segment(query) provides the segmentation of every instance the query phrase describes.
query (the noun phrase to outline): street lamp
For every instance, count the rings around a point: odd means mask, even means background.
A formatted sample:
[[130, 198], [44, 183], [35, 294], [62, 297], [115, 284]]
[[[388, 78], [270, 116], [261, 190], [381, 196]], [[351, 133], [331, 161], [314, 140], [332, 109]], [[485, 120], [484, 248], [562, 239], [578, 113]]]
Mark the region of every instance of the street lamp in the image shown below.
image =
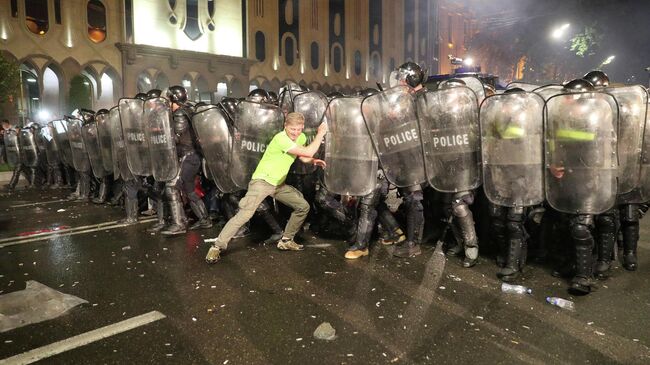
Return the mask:
[[605, 61], [603, 61], [602, 65], [607, 65], [611, 63], [615, 58], [615, 55], [613, 55], [609, 56]]
[[551, 33], [551, 37], [555, 39], [559, 39], [562, 38], [565, 33], [570, 26], [569, 22], [561, 26], [554, 29]]

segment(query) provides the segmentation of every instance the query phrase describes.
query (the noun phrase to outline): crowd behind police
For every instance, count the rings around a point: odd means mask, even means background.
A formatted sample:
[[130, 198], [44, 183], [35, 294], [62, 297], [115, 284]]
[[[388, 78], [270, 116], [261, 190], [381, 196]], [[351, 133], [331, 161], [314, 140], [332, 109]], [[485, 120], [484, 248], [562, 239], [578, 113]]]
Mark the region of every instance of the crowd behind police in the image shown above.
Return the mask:
[[[368, 136], [378, 157], [369, 192], [359, 195], [346, 195], [328, 189], [323, 169], [298, 167], [303, 161], [328, 160], [325, 146], [332, 129], [320, 128], [290, 121], [310, 112], [296, 113], [295, 98], [311, 91], [290, 82], [277, 93], [257, 88], [244, 99], [225, 97], [216, 105], [189, 102], [184, 87], [174, 85], [165, 91], [154, 90], [123, 99], [114, 108], [96, 111], [79, 109], [62, 119], [43, 124], [28, 121], [23, 127], [12, 126], [7, 120], [2, 121], [2, 156], [13, 168], [13, 175], [6, 188], [13, 192], [22, 176], [30, 187], [71, 189], [70, 200], [123, 206], [125, 217], [120, 223], [137, 224], [141, 212], [154, 208], [158, 219], [147, 231], [168, 236], [184, 234], [187, 230], [210, 229], [214, 224], [236, 217], [240, 209], [245, 211], [235, 227], [229, 225], [225, 240], [217, 238], [205, 259], [210, 263], [217, 262], [231, 238], [247, 236], [251, 231], [247, 221], [254, 215], [271, 237], [264, 242], [277, 244], [279, 249], [302, 250], [280, 223], [289, 215], [269, 197], [289, 186], [298, 223], [307, 220], [305, 227], [320, 236], [337, 236], [349, 243], [344, 258], [352, 260], [368, 256], [371, 242], [375, 239], [378, 245], [393, 245], [392, 256], [403, 258], [421, 255], [421, 245], [442, 242], [448, 256], [460, 256], [462, 267], [471, 268], [479, 262], [479, 240], [484, 252], [494, 254], [498, 267], [497, 277], [506, 282], [518, 281], [529, 259], [547, 261], [555, 276], [570, 278], [570, 291], [584, 295], [595, 289], [595, 278], [606, 278], [610, 272], [612, 260], [619, 256], [626, 271], [636, 271], [640, 220], [648, 209], [647, 198], [639, 185], [618, 197], [598, 213], [557, 209], [544, 199], [526, 204], [509, 204], [497, 199], [480, 186], [464, 185], [458, 189], [436, 189], [429, 178], [411, 184], [398, 182], [396, 192], [401, 202], [397, 210], [389, 210], [388, 197], [396, 185], [386, 160], [374, 136]], [[243, 189], [223, 188], [208, 167], [211, 159], [232, 160], [232, 156], [214, 156], [206, 153], [212, 142], [197, 135], [195, 116], [206, 111], [219, 116], [227, 127], [230, 138], [239, 142], [244, 127], [238, 125], [244, 103], [280, 111], [281, 121], [287, 116], [287, 123], [275, 124], [277, 134], [292, 125], [301, 125], [307, 135], [301, 145], [305, 152], [279, 186], [254, 199]], [[608, 94], [609, 79], [602, 71], [591, 71], [582, 78], [562, 84], [545, 85], [513, 84], [504, 92], [497, 93], [490, 85], [471, 86], [468, 78], [449, 78], [430, 90], [424, 86], [425, 76], [419, 65], [408, 61], [390, 76], [396, 82], [387, 90], [363, 89], [351, 97], [335, 92], [326, 96], [314, 91], [320, 109], [312, 117], [327, 123], [329, 107], [336, 103], [355, 103], [362, 109], [389, 97], [392, 89], [406, 90], [398, 102], [425, 105], [436, 90], [471, 89], [477, 104], [468, 111], [488, 120], [488, 100], [499, 95], [517, 94], [538, 97], [543, 105], [557, 95]], [[149, 157], [134, 154], [128, 143], [142, 141], [129, 123], [140, 114], [155, 115], [155, 108], [163, 109], [158, 140], [171, 145], [176, 156], [157, 165], [173, 164], [172, 174], [134, 168]], [[572, 173], [570, 166], [560, 166], [572, 157], [564, 155], [557, 164], [544, 162], [542, 174], [560, 179]], [[560, 149], [579, 139], [584, 142], [585, 132], [564, 133], [550, 149]], [[643, 123], [635, 173], [641, 174], [641, 154], [645, 151], [646, 93], [643, 106]], [[510, 141], [521, 137], [519, 129], [506, 126], [496, 132], [501, 140]], [[408, 176], [410, 169], [427, 171], [424, 160], [402, 161], [401, 172]], [[616, 100], [615, 130], [623, 119], [625, 101]], [[534, 119], [542, 129], [551, 109], [548, 104]], [[583, 189], [579, 196], [592, 200], [586, 180], [583, 185], [566, 189]], [[362, 110], [369, 134], [377, 133], [367, 121], [373, 118], [372, 112]], [[399, 122], [399, 111], [383, 110]], [[420, 127], [420, 139], [432, 137]], [[610, 119], [591, 121], [595, 123], [612, 123]], [[293, 232], [297, 229], [295, 221], [288, 224]], [[448, 164], [459, 163], [452, 157]]]

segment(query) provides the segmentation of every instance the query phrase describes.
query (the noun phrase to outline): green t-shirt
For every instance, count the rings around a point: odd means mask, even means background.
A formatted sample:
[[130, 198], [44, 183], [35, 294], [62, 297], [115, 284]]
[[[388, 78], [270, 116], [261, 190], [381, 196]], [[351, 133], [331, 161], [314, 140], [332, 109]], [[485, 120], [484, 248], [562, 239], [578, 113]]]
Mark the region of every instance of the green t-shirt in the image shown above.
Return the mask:
[[306, 135], [302, 132], [295, 142], [291, 140], [284, 130], [281, 132], [277, 133], [267, 147], [255, 171], [252, 176], [252, 179], [260, 179], [265, 181], [272, 185], [277, 186], [281, 185], [285, 180], [291, 166], [297, 157], [286, 152], [297, 145], [304, 146], [307, 140]]

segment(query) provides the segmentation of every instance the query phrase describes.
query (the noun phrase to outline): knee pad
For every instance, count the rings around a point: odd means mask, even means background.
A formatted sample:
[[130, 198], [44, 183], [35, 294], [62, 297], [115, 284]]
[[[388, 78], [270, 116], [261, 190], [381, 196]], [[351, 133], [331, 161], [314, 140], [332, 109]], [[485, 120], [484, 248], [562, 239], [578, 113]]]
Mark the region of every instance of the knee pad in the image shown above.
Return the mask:
[[456, 217], [460, 218], [468, 216], [471, 212], [468, 206], [463, 202], [459, 204], [452, 205], [451, 212], [454, 217]]
[[634, 204], [626, 204], [621, 207], [620, 212], [620, 217], [621, 221], [626, 222], [636, 222], [640, 220], [642, 213], [640, 205]]
[[410, 212], [411, 211], [423, 211], [423, 207], [422, 203], [423, 197], [422, 191], [417, 191], [409, 193], [405, 198], [404, 201]]
[[573, 223], [570, 228], [571, 236], [573, 239], [582, 240], [586, 240], [592, 238], [592, 235], [590, 230], [588, 226], [583, 224], [577, 223]]

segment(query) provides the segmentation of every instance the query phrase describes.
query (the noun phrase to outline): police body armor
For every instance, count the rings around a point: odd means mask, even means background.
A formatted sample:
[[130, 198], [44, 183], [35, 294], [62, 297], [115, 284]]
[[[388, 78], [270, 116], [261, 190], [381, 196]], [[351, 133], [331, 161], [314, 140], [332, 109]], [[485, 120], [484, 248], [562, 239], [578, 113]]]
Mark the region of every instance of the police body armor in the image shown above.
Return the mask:
[[219, 190], [224, 193], [232, 193], [240, 190], [230, 177], [230, 163], [233, 144], [232, 127], [220, 108], [214, 105], [200, 106], [192, 118], [192, 126], [196, 134], [197, 139], [204, 156], [206, 168], [210, 176]]
[[114, 172], [113, 171], [113, 163], [112, 142], [110, 128], [110, 113], [101, 113], [96, 115], [95, 119], [97, 132], [97, 137], [99, 145], [101, 158], [104, 170], [110, 173]]
[[82, 126], [82, 134], [84, 143], [88, 156], [93, 174], [97, 178], [102, 178], [108, 175], [110, 172], [105, 169], [102, 159], [101, 149], [99, 143], [98, 131], [96, 122], [91, 122]]
[[378, 165], [378, 160], [361, 112], [362, 97], [339, 97], [331, 100], [326, 111], [328, 130], [326, 137], [325, 160], [328, 166], [324, 171], [324, 183], [328, 191], [334, 194], [356, 196], [364, 196], [372, 192], [376, 184]]
[[[637, 85], [635, 86], [616, 87], [606, 88], [604, 91], [614, 96], [619, 106], [618, 131], [617, 135], [618, 171], [618, 194], [622, 196], [635, 190], [639, 186], [641, 167], [641, 153], [643, 145], [643, 136], [646, 119], [646, 111], [648, 100], [648, 95], [646, 90], [641, 86]], [[618, 202], [623, 202], [620, 198]]]
[[591, 92], [585, 93], [565, 93], [553, 96], [545, 104], [546, 115], [545, 126], [545, 187], [546, 199], [551, 207], [558, 211], [570, 214], [584, 214], [593, 215], [602, 213], [613, 207], [616, 201], [617, 185], [616, 127], [618, 110], [615, 99], [610, 94]]
[[519, 92], [491, 96], [485, 99], [480, 108], [481, 143], [482, 159], [483, 185], [486, 196], [494, 204], [507, 207], [525, 207], [542, 203], [544, 199], [543, 170], [543, 114], [544, 100], [537, 94], [530, 92]]
[[72, 152], [73, 164], [74, 168], [79, 172], [85, 173], [91, 170], [90, 162], [83, 138], [82, 133], [82, 121], [74, 117], [68, 117], [66, 122], [68, 130], [68, 135]]
[[231, 179], [239, 189], [247, 189], [253, 173], [274, 135], [282, 130], [284, 121], [284, 116], [281, 109], [275, 105], [251, 102], [252, 101], [241, 101], [238, 105], [234, 121], [235, 125], [235, 130], [232, 148], [230, 168]]
[[29, 167], [36, 167], [38, 164], [38, 152], [34, 132], [32, 128], [26, 128], [21, 129], [19, 133], [20, 154], [22, 165]]
[[150, 153], [148, 142], [146, 138], [145, 125], [143, 115], [143, 101], [139, 99], [133, 99], [125, 98], [119, 100], [119, 113], [126, 151], [127, 163], [132, 174], [140, 176], [149, 176], [152, 174]]
[[62, 162], [66, 165], [72, 167], [74, 166], [70, 141], [68, 134], [67, 124], [65, 120], [52, 120], [53, 130], [53, 135], [57, 145], [58, 149], [59, 156]]
[[177, 154], [174, 133], [172, 129], [172, 114], [169, 102], [164, 98], [160, 97], [147, 99], [144, 104], [144, 112], [143, 117], [146, 135], [149, 148], [151, 163], [151, 173], [156, 181], [169, 181], [173, 179], [178, 175], [180, 166]]
[[18, 132], [14, 129], [10, 129], [5, 131], [4, 137], [4, 141], [7, 160], [8, 164], [13, 167], [20, 164], [21, 162], [20, 147], [18, 137]]
[[[296, 95], [293, 100], [293, 105], [294, 111], [302, 114], [305, 119], [305, 126], [303, 132], [307, 138], [307, 144], [311, 143], [314, 139], [317, 133], [317, 130], [320, 125], [328, 103], [327, 98], [324, 94], [318, 91], [312, 91]], [[292, 172], [303, 175], [312, 173], [316, 171], [316, 167], [312, 164], [305, 164], [297, 158], [292, 167]]]
[[113, 107], [109, 112], [109, 124], [112, 146], [113, 175], [115, 179], [120, 178], [126, 181], [134, 180], [135, 178], [129, 168], [127, 160], [126, 146], [124, 141], [120, 118], [119, 107]]
[[417, 185], [426, 181], [423, 157], [417, 118], [415, 100], [413, 93], [413, 89], [407, 86], [397, 86], [367, 97], [362, 102], [362, 115], [380, 162], [388, 181], [399, 187], [405, 187]]
[[458, 86], [425, 93], [419, 96], [417, 101], [420, 130], [422, 134], [422, 144], [424, 151], [427, 178], [431, 186], [438, 191], [448, 193], [472, 190], [480, 185], [480, 151], [478, 111], [478, 107], [476, 94], [468, 87]]

